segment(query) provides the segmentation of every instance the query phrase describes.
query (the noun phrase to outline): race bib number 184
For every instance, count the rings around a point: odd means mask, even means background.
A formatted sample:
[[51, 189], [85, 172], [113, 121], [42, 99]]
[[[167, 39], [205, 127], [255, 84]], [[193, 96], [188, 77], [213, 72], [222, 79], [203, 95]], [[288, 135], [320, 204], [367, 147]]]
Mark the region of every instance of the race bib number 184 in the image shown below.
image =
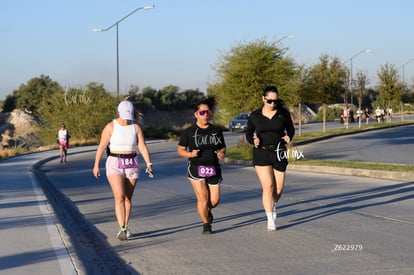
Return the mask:
[[135, 158], [118, 158], [118, 167], [119, 169], [136, 168], [138, 167], [137, 159]]
[[216, 171], [214, 166], [198, 166], [198, 175], [201, 177], [210, 177], [216, 175]]

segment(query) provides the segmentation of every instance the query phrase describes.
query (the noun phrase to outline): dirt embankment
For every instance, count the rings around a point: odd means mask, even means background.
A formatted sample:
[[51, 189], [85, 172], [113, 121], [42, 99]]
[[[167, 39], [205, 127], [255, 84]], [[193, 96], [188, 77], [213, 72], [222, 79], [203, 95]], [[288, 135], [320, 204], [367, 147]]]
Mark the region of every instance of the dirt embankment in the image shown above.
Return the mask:
[[25, 149], [39, 143], [39, 137], [37, 133], [36, 135], [35, 128], [39, 125], [39, 121], [29, 112], [17, 109], [12, 112], [8, 113], [0, 112], [0, 151], [5, 150], [12, 149], [16, 150], [21, 149]]

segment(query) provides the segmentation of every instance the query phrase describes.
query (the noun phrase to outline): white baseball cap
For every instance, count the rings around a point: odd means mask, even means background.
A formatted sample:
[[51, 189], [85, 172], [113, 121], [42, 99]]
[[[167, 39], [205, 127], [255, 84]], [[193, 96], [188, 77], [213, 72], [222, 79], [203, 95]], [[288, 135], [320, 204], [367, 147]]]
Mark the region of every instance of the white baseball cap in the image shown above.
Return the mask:
[[134, 120], [134, 108], [133, 104], [129, 101], [123, 101], [118, 105], [118, 109], [119, 117], [124, 120]]

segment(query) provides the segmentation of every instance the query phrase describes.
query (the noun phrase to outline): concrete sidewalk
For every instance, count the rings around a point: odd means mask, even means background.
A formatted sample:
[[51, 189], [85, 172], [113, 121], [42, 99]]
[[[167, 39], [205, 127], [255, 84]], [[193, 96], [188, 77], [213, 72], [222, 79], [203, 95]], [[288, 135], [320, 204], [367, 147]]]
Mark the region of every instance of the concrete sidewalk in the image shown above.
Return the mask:
[[33, 173], [33, 166], [40, 160], [58, 158], [58, 151], [52, 151], [33, 153], [10, 158], [0, 163], [0, 237], [1, 241], [0, 256], [0, 273], [5, 274], [78, 274], [69, 256], [58, 229], [55, 223], [53, 212], [46, 198]]

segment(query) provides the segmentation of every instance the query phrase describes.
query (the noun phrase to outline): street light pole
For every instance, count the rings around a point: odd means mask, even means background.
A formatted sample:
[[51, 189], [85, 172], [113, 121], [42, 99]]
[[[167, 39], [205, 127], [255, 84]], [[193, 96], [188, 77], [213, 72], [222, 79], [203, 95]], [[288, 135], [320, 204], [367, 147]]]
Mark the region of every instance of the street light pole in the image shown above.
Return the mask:
[[[413, 61], [414, 61], [414, 58], [412, 58], [401, 66], [398, 68], [402, 68], [403, 78], [402, 76], [403, 80], [403, 92], [405, 92], [405, 66]], [[401, 121], [404, 121], [404, 111], [403, 107], [404, 105], [402, 101], [401, 104]]]
[[116, 28], [116, 70], [117, 88], [117, 97], [119, 101], [119, 53], [119, 34], [118, 36], [119, 23], [120, 23], [128, 17], [130, 16], [139, 10], [146, 10], [155, 8], [154, 4], [151, 6], [147, 6], [139, 7], [134, 10], [107, 28], [105, 29], [98, 28], [92, 29], [92, 31], [97, 32], [103, 32], [107, 31], [111, 29], [115, 26]]
[[288, 38], [292, 38], [295, 36], [293, 35], [288, 35], [284, 36], [275, 42], [275, 44], [277, 44], [283, 40]]
[[119, 31], [118, 33], [119, 27], [119, 22], [117, 22], [116, 25], [116, 73], [117, 91], [117, 98], [119, 101], [119, 90], [120, 92], [119, 83], [119, 48]]
[[[365, 50], [363, 50], [358, 53], [350, 58], [349, 60], [348, 58], [348, 62], [350, 59], [350, 84], [349, 86], [351, 92], [351, 86], [353, 83], [353, 59], [362, 54], [363, 53], [367, 53], [371, 51], [368, 49]], [[353, 104], [353, 100], [352, 96], [353, 98], [352, 92], [350, 93], [351, 95], [351, 102], [349, 103]]]

